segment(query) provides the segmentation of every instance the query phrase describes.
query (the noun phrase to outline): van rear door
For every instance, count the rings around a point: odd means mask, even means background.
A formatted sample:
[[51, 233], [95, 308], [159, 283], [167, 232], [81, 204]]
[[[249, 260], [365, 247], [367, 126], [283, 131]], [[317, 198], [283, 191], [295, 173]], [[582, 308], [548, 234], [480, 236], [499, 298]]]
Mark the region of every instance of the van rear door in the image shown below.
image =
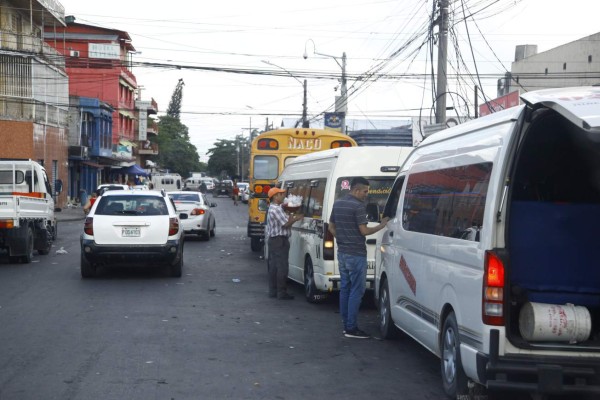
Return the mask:
[[600, 133], [600, 114], [598, 111], [600, 107], [600, 87], [576, 87], [568, 89], [549, 89], [525, 93], [521, 95], [521, 99], [530, 106], [534, 108], [546, 107], [554, 110], [563, 116], [577, 126], [589, 131]]

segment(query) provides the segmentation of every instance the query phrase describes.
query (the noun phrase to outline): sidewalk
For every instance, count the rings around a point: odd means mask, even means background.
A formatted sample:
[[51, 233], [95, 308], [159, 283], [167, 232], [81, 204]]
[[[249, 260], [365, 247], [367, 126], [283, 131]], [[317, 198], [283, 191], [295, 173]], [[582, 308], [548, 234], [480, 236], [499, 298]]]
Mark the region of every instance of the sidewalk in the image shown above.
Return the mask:
[[55, 216], [58, 222], [67, 221], [76, 221], [81, 220], [82, 222], [85, 218], [84, 212], [81, 207], [65, 207], [59, 212], [55, 212]]

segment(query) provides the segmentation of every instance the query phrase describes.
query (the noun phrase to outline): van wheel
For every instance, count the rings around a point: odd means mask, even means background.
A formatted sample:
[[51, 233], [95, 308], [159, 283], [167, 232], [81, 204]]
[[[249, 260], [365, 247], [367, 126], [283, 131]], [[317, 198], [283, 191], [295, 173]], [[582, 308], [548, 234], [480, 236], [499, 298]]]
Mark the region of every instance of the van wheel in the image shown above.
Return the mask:
[[82, 252], [80, 259], [80, 266], [81, 274], [82, 278], [93, 278], [96, 272], [96, 269], [85, 257]]
[[213, 226], [209, 233], [211, 237], [215, 237], [216, 233], [216, 223], [213, 223]]
[[454, 398], [460, 395], [464, 395], [468, 394], [468, 380], [463, 369], [460, 352], [460, 342], [458, 326], [454, 312], [450, 312], [444, 322], [442, 330], [441, 345], [441, 371], [443, 387], [447, 396]]
[[260, 238], [256, 237], [251, 237], [251, 250], [254, 252], [258, 252], [262, 250], [262, 244]]
[[395, 325], [391, 317], [391, 309], [389, 293], [389, 287], [387, 281], [388, 280], [384, 280], [381, 287], [379, 298], [379, 302], [378, 306], [379, 310], [379, 324], [380, 334], [382, 339], [390, 339], [397, 338], [400, 333], [398, 329]]
[[305, 296], [307, 301], [311, 303], [319, 303], [323, 301], [327, 298], [327, 294], [317, 290], [314, 279], [314, 274], [313, 265], [311, 260], [308, 256], [305, 261], [304, 270], [304, 276]]

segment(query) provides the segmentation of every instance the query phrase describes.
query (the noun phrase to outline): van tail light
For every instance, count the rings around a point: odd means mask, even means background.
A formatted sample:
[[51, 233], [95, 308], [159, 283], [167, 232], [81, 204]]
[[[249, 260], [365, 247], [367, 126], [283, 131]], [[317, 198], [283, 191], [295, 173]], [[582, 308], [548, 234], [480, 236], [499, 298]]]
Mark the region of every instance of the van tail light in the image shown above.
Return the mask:
[[190, 214], [193, 216], [198, 215], [204, 215], [206, 211], [203, 209], [196, 208], [192, 210]]
[[324, 230], [323, 243], [323, 260], [334, 260], [334, 237], [328, 229], [328, 224], [326, 223], [322, 225]]
[[482, 301], [482, 320], [486, 325], [503, 326], [505, 322], [504, 311], [504, 303], [505, 271], [504, 264], [498, 255], [490, 251], [486, 251], [485, 258]]
[[86, 217], [84, 224], [84, 233], [87, 235], [92, 236], [94, 235], [93, 226], [93, 217]]
[[171, 236], [176, 235], [179, 231], [179, 222], [178, 218], [174, 217], [173, 217], [169, 219], [169, 236]]

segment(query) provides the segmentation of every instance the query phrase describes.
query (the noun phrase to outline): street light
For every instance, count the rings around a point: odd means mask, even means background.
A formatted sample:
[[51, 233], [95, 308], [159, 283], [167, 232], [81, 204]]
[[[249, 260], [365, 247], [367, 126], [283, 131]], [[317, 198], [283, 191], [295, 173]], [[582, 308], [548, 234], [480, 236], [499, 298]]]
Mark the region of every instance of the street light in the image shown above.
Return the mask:
[[[300, 83], [303, 87], [303, 101], [302, 124], [303, 129], [309, 127], [307, 116], [307, 81], [306, 79], [302, 82], [288, 70], [278, 65], [266, 60], [260, 60], [264, 63], [278, 68], [284, 71]], [[296, 121], [296, 128], [297, 126], [299, 121]]]
[[331, 58], [335, 59], [334, 60], [340, 67], [342, 71], [341, 84], [341, 92], [340, 101], [335, 100], [335, 112], [342, 112], [342, 133], [346, 133], [346, 125], [345, 120], [347, 109], [347, 90], [346, 67], [346, 54], [344, 51], [341, 58], [341, 63], [338, 61], [339, 57], [323, 53], [317, 52], [315, 43], [312, 39], [308, 39], [305, 43], [305, 48], [303, 56], [304, 60], [308, 58], [307, 44], [312, 41], [313, 49], [313, 54], [319, 55]]

